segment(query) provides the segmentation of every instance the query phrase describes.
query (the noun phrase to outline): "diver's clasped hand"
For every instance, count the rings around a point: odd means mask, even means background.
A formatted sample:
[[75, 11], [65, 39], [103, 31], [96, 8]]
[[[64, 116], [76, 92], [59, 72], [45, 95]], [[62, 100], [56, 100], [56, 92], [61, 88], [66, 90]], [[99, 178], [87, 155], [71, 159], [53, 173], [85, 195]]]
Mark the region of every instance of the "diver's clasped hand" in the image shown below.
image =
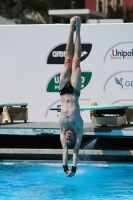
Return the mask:
[[71, 177], [75, 175], [75, 173], [70, 170], [69, 170], [67, 174], [67, 177]]
[[68, 169], [68, 165], [63, 165], [64, 172], [67, 174], [67, 177], [71, 177], [75, 175], [77, 167], [72, 166], [71, 170]]

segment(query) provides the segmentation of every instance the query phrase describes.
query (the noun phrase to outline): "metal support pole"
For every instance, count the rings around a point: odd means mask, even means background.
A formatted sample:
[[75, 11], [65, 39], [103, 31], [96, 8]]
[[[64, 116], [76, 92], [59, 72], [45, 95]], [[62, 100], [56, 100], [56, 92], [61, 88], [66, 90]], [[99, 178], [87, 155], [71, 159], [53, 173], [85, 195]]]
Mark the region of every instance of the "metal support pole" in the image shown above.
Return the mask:
[[74, 5], [75, 1], [71, 1], [71, 9], [74, 9]]
[[86, 16], [86, 23], [88, 23], [89, 15], [88, 13]]
[[49, 15], [49, 24], [52, 24], [53, 23], [53, 19], [52, 15]]

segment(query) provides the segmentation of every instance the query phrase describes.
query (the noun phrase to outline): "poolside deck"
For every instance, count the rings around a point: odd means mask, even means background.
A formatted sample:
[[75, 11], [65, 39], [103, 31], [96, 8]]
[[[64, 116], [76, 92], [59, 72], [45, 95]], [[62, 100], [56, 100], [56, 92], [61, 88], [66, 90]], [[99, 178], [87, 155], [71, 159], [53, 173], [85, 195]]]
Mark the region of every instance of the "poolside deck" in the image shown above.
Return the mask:
[[[60, 133], [59, 123], [57, 122], [29, 122], [25, 123], [21, 122], [13, 123], [8, 122], [10, 123], [1, 123], [0, 126], [0, 135], [48, 135], [46, 134], [53, 135], [59, 135]], [[99, 126], [94, 126], [90, 123], [85, 123], [84, 126], [84, 135], [93, 136], [104, 137], [102, 136], [109, 137], [133, 137], [133, 124], [128, 124], [123, 127], [124, 126], [109, 126], [105, 127]]]
[[[59, 127], [59, 123], [55, 122], [29, 122], [25, 123], [21, 122], [13, 123], [14, 124], [8, 123], [0, 123], [0, 159], [3, 160], [47, 160], [62, 160], [62, 150], [59, 137], [60, 131]], [[133, 140], [133, 124], [127, 125], [123, 127], [117, 126], [109, 126], [105, 127], [99, 126], [94, 126], [90, 123], [84, 123], [84, 133], [82, 142], [81, 147], [79, 153], [80, 157], [86, 158], [87, 160], [94, 161], [120, 161], [133, 162], [133, 146], [132, 148]], [[91, 143], [95, 139], [95, 144], [87, 148], [84, 148], [87, 143]], [[72, 155], [72, 151], [70, 148], [69, 153], [70, 154], [69, 159], [71, 159]]]

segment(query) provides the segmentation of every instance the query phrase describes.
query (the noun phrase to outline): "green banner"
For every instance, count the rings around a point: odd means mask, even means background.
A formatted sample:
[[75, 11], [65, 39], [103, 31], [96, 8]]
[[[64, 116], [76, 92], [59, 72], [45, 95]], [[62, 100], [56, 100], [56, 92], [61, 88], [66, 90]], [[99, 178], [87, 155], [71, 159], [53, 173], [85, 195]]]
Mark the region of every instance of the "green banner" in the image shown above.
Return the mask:
[[[58, 74], [54, 76], [49, 82], [47, 88], [47, 92], [59, 92], [59, 86], [60, 78], [60, 74]], [[81, 86], [81, 90], [85, 88], [89, 83], [91, 79], [92, 75], [92, 72], [81, 72], [81, 82], [82, 82]]]

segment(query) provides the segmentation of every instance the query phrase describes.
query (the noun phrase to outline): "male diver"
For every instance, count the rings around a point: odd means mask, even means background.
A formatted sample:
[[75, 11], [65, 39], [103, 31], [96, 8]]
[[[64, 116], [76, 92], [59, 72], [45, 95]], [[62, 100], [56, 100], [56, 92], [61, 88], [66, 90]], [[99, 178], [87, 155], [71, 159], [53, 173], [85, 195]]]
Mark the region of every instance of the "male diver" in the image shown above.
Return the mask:
[[[80, 34], [81, 20], [79, 16], [75, 16], [70, 19], [70, 30], [67, 43], [66, 46], [66, 51], [64, 65], [61, 72], [60, 79], [60, 90], [59, 90], [61, 97], [61, 105], [60, 126], [60, 140], [62, 145], [63, 151], [63, 168], [68, 177], [70, 177], [74, 176], [76, 172], [78, 155], [79, 150], [82, 139], [83, 133], [83, 121], [81, 117], [80, 112], [78, 100], [80, 95], [81, 81], [80, 56], [81, 58], [81, 41]], [[72, 167], [70, 171], [68, 168], [68, 147], [72, 147], [73, 146], [74, 147], [73, 152], [73, 156]], [[74, 30], [76, 32], [75, 45], [73, 45]]]

